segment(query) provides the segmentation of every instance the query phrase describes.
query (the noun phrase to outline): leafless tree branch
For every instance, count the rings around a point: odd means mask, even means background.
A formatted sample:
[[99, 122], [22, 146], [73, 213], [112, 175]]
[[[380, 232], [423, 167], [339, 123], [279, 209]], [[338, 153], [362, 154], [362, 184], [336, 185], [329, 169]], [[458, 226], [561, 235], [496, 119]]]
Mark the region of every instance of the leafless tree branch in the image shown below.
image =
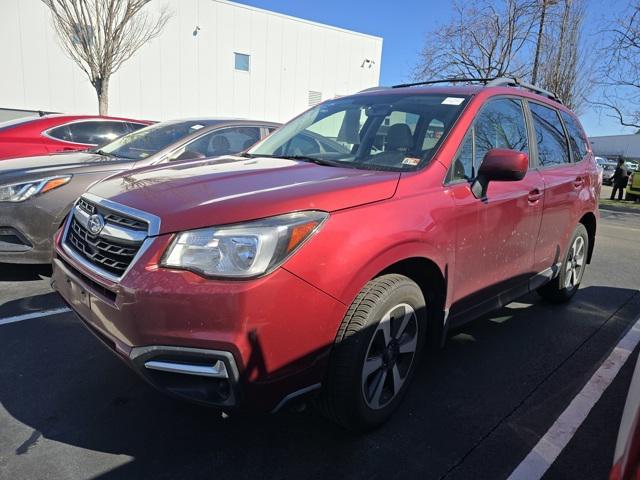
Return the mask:
[[103, 115], [108, 113], [108, 89], [111, 76], [145, 44], [158, 36], [172, 15], [164, 7], [158, 15], [152, 16], [142, 9], [152, 0], [42, 0], [50, 9], [52, 16], [52, 22], [64, 51], [88, 77], [96, 92], [99, 104], [99, 113]]
[[627, 11], [611, 25], [607, 31], [611, 40], [600, 49], [599, 56], [607, 59], [602, 65], [598, 73], [598, 83], [603, 91], [602, 98], [591, 103], [595, 106], [607, 112], [609, 116], [618, 120], [622, 126], [640, 127], [640, 1], [635, 0], [629, 6]]

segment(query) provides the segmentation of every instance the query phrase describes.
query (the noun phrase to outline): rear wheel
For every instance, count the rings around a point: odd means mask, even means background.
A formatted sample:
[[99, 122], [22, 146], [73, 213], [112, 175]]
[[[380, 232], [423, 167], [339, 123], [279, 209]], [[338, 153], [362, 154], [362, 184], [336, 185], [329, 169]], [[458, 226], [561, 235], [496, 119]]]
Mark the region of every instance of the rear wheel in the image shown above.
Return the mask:
[[540, 295], [547, 300], [556, 303], [568, 302], [578, 289], [582, 279], [586, 265], [588, 250], [589, 252], [589, 237], [586, 229], [583, 224], [578, 224], [571, 239], [569, 249], [560, 269], [559, 274], [550, 282], [541, 287], [537, 290]]
[[324, 388], [319, 400], [319, 407], [327, 417], [346, 428], [357, 431], [366, 431], [384, 423], [397, 408], [412, 378], [423, 348], [426, 331], [426, 303], [421, 290], [416, 283], [403, 275], [389, 274], [377, 278], [367, 283], [349, 308], [338, 331]]

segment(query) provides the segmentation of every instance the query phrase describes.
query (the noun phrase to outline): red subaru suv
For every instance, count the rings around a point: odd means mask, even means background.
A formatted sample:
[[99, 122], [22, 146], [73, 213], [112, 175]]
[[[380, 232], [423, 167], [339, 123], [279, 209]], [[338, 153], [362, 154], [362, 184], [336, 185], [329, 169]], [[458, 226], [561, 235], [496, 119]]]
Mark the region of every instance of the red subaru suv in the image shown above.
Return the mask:
[[87, 326], [115, 352], [154, 386], [183, 398], [228, 410], [248, 408], [274, 412], [301, 395], [314, 394], [322, 412], [345, 427], [364, 431], [385, 421], [399, 405], [424, 350], [439, 347], [449, 330], [534, 290], [553, 303], [567, 301], [575, 294], [593, 252], [598, 214], [598, 169], [577, 117], [545, 91], [511, 80], [498, 79], [483, 85], [383, 88], [324, 102], [300, 115], [242, 155], [187, 162], [130, 171], [97, 183], [79, 198], [64, 227], [57, 233], [53, 280], [56, 289]]

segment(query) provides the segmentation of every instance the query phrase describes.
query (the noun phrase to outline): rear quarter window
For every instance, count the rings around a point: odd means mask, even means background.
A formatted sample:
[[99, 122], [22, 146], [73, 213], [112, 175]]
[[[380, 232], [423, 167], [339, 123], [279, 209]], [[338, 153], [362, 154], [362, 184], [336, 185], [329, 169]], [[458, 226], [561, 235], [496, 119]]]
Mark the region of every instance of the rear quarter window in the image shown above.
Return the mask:
[[570, 159], [567, 140], [558, 112], [554, 109], [537, 103], [529, 102], [531, 112], [533, 120], [533, 125], [538, 149], [538, 164], [542, 167], [554, 166], [569, 163]]
[[563, 111], [560, 113], [568, 132], [569, 138], [569, 142], [573, 156], [574, 163], [575, 162], [581, 161], [587, 153], [587, 147], [588, 143], [583, 131], [575, 117], [567, 112]]

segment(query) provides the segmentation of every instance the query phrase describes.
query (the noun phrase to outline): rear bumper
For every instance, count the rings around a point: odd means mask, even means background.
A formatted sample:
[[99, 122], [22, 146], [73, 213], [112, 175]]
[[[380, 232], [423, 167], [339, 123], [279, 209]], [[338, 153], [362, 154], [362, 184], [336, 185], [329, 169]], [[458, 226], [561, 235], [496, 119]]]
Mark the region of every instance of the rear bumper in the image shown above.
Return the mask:
[[75, 264], [58, 246], [53, 263], [52, 285], [78, 316], [110, 349], [154, 386], [168, 393], [194, 402], [226, 408], [238, 408], [270, 412], [295, 392], [304, 391], [322, 382], [337, 329], [347, 307], [282, 268], [265, 277], [248, 281], [206, 280], [190, 272], [158, 268], [157, 261], [170, 238], [159, 237], [118, 284], [106, 282]]

